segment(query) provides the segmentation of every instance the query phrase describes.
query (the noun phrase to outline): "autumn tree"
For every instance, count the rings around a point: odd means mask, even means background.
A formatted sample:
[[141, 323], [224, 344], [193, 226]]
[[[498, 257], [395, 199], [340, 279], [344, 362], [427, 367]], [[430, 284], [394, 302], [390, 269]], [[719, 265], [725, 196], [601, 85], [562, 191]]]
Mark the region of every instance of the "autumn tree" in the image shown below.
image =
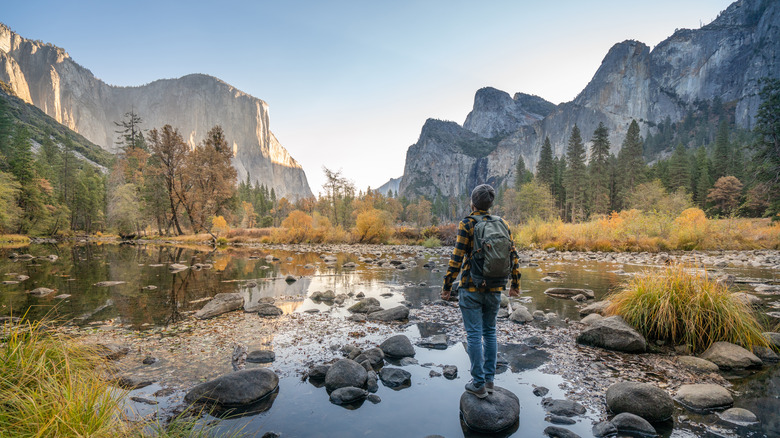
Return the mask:
[[739, 204], [742, 193], [743, 184], [734, 176], [726, 176], [718, 179], [710, 191], [707, 196], [707, 201], [713, 203], [716, 210], [725, 215], [730, 215], [735, 211]]
[[504, 212], [504, 218], [511, 223], [523, 223], [532, 218], [539, 218], [543, 220], [551, 220], [557, 216], [553, 197], [548, 186], [535, 179], [520, 186], [517, 190], [513, 189], [508, 189], [504, 194], [503, 201], [501, 207]]
[[431, 202], [424, 197], [419, 197], [415, 203], [410, 203], [406, 208], [406, 218], [417, 225], [416, 226], [421, 228], [429, 226], [431, 223], [432, 212], [431, 208], [432, 206]]
[[364, 211], [357, 215], [355, 228], [353, 232], [357, 241], [363, 243], [381, 243], [386, 241], [390, 233], [390, 222], [388, 213], [377, 209], [372, 208]]
[[326, 198], [329, 205], [328, 215], [335, 226], [347, 227], [351, 214], [351, 204], [355, 196], [355, 190], [354, 183], [343, 176], [341, 170], [337, 171], [333, 171], [324, 166], [322, 167], [326, 177], [326, 181], [323, 187], [326, 193]]
[[177, 195], [178, 187], [188, 150], [188, 146], [178, 130], [169, 125], [165, 125], [160, 132], [155, 128], [148, 133], [147, 138], [150, 149], [160, 168], [160, 174], [165, 186], [170, 208], [169, 213], [176, 232], [180, 235], [184, 233], [179, 222], [178, 213], [180, 201]]
[[281, 225], [285, 230], [285, 238], [291, 243], [301, 243], [307, 240], [314, 228], [313, 217], [300, 210], [294, 210], [282, 221]]
[[587, 183], [587, 176], [585, 164], [585, 159], [586, 153], [579, 129], [575, 123], [568, 142], [568, 146], [566, 160], [568, 166], [564, 175], [564, 181], [566, 193], [566, 204], [570, 217], [573, 222], [584, 219], [585, 215], [585, 198]]
[[609, 213], [610, 207], [610, 185], [609, 162], [609, 154], [610, 144], [608, 136], [608, 129], [601, 122], [598, 127], [594, 132], [592, 140], [590, 163], [589, 162], [590, 172], [590, 206], [593, 213], [601, 215]]
[[15, 228], [21, 215], [21, 211], [16, 202], [20, 189], [19, 183], [15, 180], [11, 174], [0, 171], [0, 232], [9, 232]]

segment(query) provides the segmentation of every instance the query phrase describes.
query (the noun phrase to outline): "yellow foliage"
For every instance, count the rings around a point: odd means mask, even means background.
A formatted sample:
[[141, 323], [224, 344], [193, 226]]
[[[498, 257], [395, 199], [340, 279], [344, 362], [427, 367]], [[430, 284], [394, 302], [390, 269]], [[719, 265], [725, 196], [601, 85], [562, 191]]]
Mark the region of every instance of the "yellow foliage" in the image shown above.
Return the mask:
[[229, 231], [229, 227], [224, 217], [220, 215], [220, 216], [213, 217], [212, 222], [212, 228], [214, 232], [218, 235]]
[[385, 242], [390, 234], [389, 219], [387, 213], [376, 209], [369, 209], [357, 215], [354, 233], [356, 240], [363, 243], [374, 243]]
[[680, 249], [687, 250], [699, 249], [702, 245], [707, 231], [707, 220], [703, 211], [697, 208], [688, 208], [681, 213], [674, 221], [675, 229], [673, 238], [676, 242], [675, 246]]

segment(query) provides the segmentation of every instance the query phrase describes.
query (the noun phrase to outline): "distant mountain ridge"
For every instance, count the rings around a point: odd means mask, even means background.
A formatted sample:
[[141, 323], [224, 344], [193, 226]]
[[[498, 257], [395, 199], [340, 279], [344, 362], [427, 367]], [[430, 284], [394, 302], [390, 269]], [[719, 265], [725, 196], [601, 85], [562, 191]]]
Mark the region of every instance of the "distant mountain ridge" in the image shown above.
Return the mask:
[[758, 95], [760, 77], [780, 77], [780, 1], [756, 0], [740, 0], [732, 4], [711, 23], [697, 30], [680, 29], [652, 50], [642, 42], [628, 40], [614, 45], [608, 52], [591, 81], [573, 101], [555, 105], [540, 98], [517, 93], [513, 99], [505, 92], [487, 87], [476, 92], [473, 108], [462, 127], [453, 122], [426, 121], [417, 143], [408, 148], [400, 189], [401, 194], [410, 197], [421, 195], [464, 197], [478, 183], [512, 184], [518, 158], [522, 157], [528, 169], [535, 169], [543, 140], [549, 135], [555, 156], [565, 155], [567, 141], [575, 124], [579, 127], [587, 146], [595, 129], [603, 122], [610, 131], [611, 152], [618, 153], [632, 118], [639, 122], [643, 136], [655, 129], [656, 124], [667, 118], [674, 122], [681, 120], [696, 102], [717, 99], [734, 106], [737, 125], [750, 129], [760, 101]]
[[208, 130], [217, 124], [221, 125], [234, 151], [233, 165], [237, 169], [239, 180], [245, 180], [248, 173], [253, 181], [274, 189], [278, 197], [298, 198], [312, 195], [304, 171], [300, 165], [279, 142], [270, 130], [267, 103], [243, 92], [216, 78], [206, 75], [194, 74], [175, 79], [162, 79], [142, 86], [132, 87], [111, 86], [97, 78], [87, 69], [74, 62], [64, 50], [53, 45], [25, 39], [0, 23], [0, 79], [8, 84], [19, 98], [34, 105], [59, 122], [109, 151], [117, 152], [115, 122], [123, 119], [125, 113], [132, 109], [143, 118], [143, 129], [159, 128], [167, 123], [179, 129], [185, 139], [193, 146], [202, 140]]

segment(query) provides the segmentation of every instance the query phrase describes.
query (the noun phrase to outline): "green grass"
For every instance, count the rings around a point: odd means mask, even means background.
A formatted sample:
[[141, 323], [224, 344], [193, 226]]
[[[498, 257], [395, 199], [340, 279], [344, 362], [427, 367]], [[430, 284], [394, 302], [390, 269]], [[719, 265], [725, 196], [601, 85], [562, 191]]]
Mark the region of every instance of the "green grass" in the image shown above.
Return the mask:
[[764, 331], [750, 308], [732, 297], [727, 288], [707, 278], [706, 273], [691, 270], [681, 265], [674, 265], [660, 271], [647, 272], [630, 279], [621, 291], [609, 297], [611, 304], [605, 313], [620, 315], [648, 339], [669, 341], [675, 344], [687, 344], [696, 352], [704, 351], [714, 342], [723, 341], [730, 342], [750, 349], [754, 346], [768, 347], [768, 343], [761, 333]]
[[127, 430], [121, 418], [119, 405], [122, 393], [112, 392], [106, 381], [100, 377], [99, 365], [104, 363], [93, 350], [75, 342], [48, 334], [43, 323], [8, 323], [4, 324], [0, 338], [0, 429], [0, 437], [111, 437], [123, 435]]
[[217, 432], [218, 423], [206, 423], [200, 419], [204, 413], [190, 410], [186, 410], [166, 423], [156, 422], [147, 423], [142, 429], [137, 432], [137, 437], [174, 438], [235, 438], [244, 437], [243, 429], [245, 426], [236, 431], [221, 432]]
[[430, 236], [432, 237], [427, 238], [422, 244], [423, 247], [428, 248], [436, 248], [441, 247], [441, 240], [436, 237]]

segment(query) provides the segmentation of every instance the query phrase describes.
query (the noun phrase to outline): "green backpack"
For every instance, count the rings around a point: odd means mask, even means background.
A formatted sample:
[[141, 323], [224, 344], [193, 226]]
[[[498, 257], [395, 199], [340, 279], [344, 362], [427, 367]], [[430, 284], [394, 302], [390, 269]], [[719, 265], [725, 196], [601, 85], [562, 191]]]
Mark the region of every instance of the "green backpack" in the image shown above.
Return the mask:
[[499, 216], [488, 215], [473, 215], [469, 217], [475, 220], [472, 247], [470, 276], [476, 287], [481, 290], [488, 288], [505, 287], [512, 268], [510, 255], [513, 245], [509, 229]]

